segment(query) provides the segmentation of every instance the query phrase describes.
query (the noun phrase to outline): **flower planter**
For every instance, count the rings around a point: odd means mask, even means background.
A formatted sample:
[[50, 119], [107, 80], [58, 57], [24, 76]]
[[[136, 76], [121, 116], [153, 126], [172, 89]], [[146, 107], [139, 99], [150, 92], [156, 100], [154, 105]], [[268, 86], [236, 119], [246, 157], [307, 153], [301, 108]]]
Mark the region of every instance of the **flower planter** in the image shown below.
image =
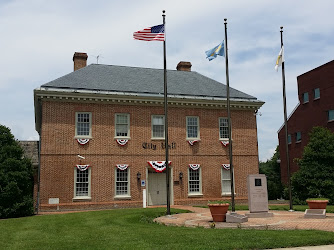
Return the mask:
[[228, 203], [224, 203], [222, 204], [208, 204], [212, 217], [214, 222], [222, 222], [226, 221], [226, 214], [228, 210], [229, 206], [229, 204]]
[[306, 200], [310, 209], [326, 209], [327, 204], [328, 202], [328, 200]]

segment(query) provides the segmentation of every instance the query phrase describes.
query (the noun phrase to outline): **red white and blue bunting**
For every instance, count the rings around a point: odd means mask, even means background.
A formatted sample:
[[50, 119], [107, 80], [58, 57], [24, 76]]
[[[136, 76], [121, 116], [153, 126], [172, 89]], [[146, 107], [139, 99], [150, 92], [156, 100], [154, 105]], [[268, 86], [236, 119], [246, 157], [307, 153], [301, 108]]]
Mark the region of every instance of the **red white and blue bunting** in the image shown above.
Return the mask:
[[119, 170], [123, 170], [122, 171], [127, 169], [128, 167], [128, 165], [126, 164], [118, 164], [116, 165]]
[[224, 140], [220, 142], [226, 147], [228, 144], [229, 146], [229, 141], [226, 141]]
[[87, 165], [76, 165], [77, 169], [81, 171], [85, 171], [91, 166]]
[[[165, 161], [148, 161], [148, 164], [154, 169], [155, 169], [156, 172], [163, 172], [166, 168], [166, 166]], [[172, 164], [171, 163], [171, 161], [169, 161], [168, 165]]]
[[197, 140], [191, 140], [187, 142], [192, 146], [195, 145], [193, 144], [199, 141]]
[[77, 139], [77, 141], [80, 145], [84, 145], [88, 143], [89, 141], [89, 139]]
[[230, 170], [230, 164], [222, 164], [223, 168], [226, 170]]
[[199, 169], [200, 168], [200, 164], [189, 164], [189, 167], [193, 170], [195, 171]]
[[117, 139], [116, 141], [120, 146], [124, 146], [128, 143], [128, 139]]

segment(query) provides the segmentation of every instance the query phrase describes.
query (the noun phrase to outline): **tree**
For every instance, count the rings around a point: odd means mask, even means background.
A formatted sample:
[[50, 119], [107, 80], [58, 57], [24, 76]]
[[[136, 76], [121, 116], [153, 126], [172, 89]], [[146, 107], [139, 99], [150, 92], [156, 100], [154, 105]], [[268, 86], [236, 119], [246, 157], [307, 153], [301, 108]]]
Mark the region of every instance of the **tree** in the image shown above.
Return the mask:
[[278, 147], [277, 147], [274, 154], [271, 158], [272, 159], [265, 161], [267, 162], [260, 162], [259, 169], [259, 173], [261, 174], [265, 174], [267, 178], [268, 198], [269, 199], [273, 200], [274, 199], [280, 198], [282, 197], [283, 187], [281, 183], [280, 168], [280, 164], [276, 161], [280, 158], [279, 153]]
[[307, 198], [325, 197], [330, 199], [329, 203], [334, 204], [334, 134], [329, 129], [321, 127], [315, 127], [311, 130], [309, 143], [304, 147], [304, 151], [301, 159], [298, 159], [298, 163], [301, 169], [294, 174], [291, 179], [293, 198], [296, 203], [304, 203]]
[[33, 174], [31, 161], [23, 157], [23, 151], [11, 133], [10, 129], [0, 124], [0, 218], [11, 218], [15, 217], [28, 216], [33, 214]]

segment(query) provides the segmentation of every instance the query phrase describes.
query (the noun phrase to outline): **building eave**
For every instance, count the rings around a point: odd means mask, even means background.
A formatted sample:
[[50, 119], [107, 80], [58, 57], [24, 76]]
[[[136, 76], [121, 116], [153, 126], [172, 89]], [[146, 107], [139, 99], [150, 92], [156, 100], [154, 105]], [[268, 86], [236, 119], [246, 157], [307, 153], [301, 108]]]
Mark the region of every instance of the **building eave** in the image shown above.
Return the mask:
[[[300, 103], [298, 103], [290, 114], [287, 119], [288, 122], [289, 120], [292, 116], [298, 107], [299, 107]], [[277, 132], [279, 134], [282, 129], [283, 129], [284, 125], [284, 123], [283, 123]]]
[[[78, 102], [99, 103], [115, 103], [127, 105], [139, 105], [162, 106], [164, 101], [163, 97], [163, 93], [159, 94], [136, 93], [122, 92], [99, 91], [71, 89], [51, 88], [40, 87], [34, 90], [35, 113], [36, 131], [40, 132], [41, 118], [41, 106], [40, 102], [44, 100], [53, 101]], [[168, 105], [172, 107], [210, 108], [227, 108], [227, 102], [226, 98], [222, 97], [198, 96], [172, 95], [168, 95]], [[231, 98], [230, 101], [231, 109], [238, 110], [249, 110], [256, 111], [265, 103], [256, 99], [247, 99]]]

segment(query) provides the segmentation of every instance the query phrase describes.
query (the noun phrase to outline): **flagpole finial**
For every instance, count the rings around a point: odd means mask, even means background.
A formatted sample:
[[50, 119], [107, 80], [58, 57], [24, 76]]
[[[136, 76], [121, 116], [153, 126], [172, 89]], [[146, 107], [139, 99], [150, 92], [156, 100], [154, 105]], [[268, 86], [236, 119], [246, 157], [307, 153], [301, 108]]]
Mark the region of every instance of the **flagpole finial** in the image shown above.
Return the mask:
[[165, 10], [162, 10], [163, 16], [165, 16]]
[[227, 23], [227, 18], [224, 18], [225, 23]]
[[280, 27], [281, 31], [283, 31], [283, 26]]

